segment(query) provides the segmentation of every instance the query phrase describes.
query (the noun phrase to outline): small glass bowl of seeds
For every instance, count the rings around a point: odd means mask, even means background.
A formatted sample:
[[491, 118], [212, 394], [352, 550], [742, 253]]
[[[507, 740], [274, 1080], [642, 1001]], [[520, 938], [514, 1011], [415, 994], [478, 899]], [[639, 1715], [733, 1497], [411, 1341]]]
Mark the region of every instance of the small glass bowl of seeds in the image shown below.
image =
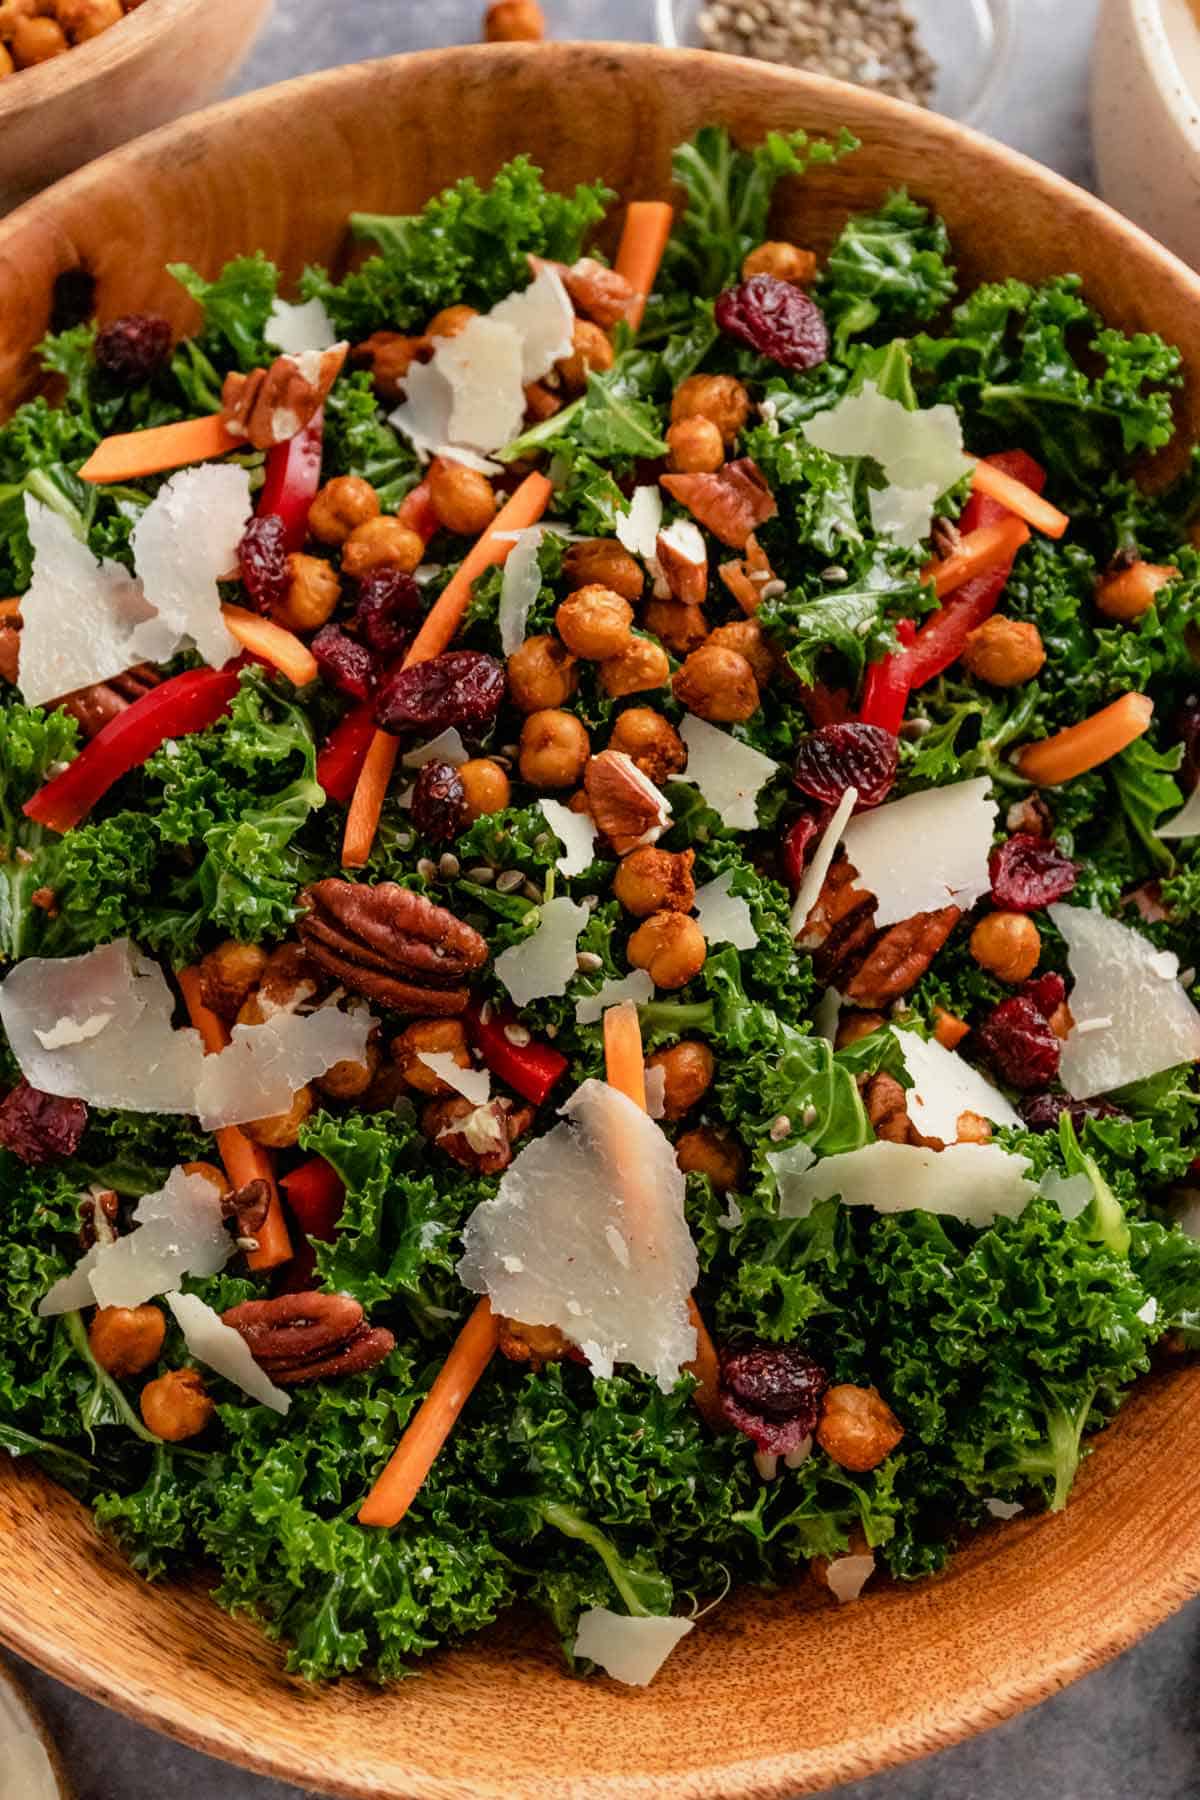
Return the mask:
[[984, 124], [1003, 78], [1011, 34], [1011, 0], [656, 0], [658, 34], [661, 42], [749, 56], [847, 80], [974, 124]]

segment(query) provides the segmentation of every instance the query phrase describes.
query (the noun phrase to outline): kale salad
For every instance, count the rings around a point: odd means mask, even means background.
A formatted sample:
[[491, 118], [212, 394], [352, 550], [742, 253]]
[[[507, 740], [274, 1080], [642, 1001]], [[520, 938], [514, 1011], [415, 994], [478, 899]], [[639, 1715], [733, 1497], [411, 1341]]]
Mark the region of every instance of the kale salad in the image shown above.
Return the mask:
[[1200, 480], [1143, 489], [1134, 471], [1172, 440], [1177, 350], [1097, 318], [1074, 276], [961, 289], [943, 222], [903, 191], [848, 222], [823, 257], [771, 224], [775, 193], [857, 146], [776, 134], [744, 151], [714, 126], [677, 151], [675, 203], [618, 204], [601, 184], [558, 195], [519, 157], [486, 188], [466, 178], [412, 217], [352, 216], [364, 253], [343, 280], [309, 268], [290, 302], [264, 256], [172, 274], [198, 305], [198, 331], [179, 342], [164, 317], [61, 318], [41, 349], [48, 382], [0, 431], [0, 1446], [71, 1488], [144, 1578], [207, 1568], [220, 1604], [253, 1617], [305, 1677], [396, 1676], [520, 1602], [545, 1612], [572, 1666], [642, 1684], [736, 1584], [808, 1585], [829, 1604], [938, 1571], [974, 1528], [1066, 1506], [1090, 1439], [1152, 1367], [1188, 1354], [1200, 1330], [1195, 981], [1200, 963]]

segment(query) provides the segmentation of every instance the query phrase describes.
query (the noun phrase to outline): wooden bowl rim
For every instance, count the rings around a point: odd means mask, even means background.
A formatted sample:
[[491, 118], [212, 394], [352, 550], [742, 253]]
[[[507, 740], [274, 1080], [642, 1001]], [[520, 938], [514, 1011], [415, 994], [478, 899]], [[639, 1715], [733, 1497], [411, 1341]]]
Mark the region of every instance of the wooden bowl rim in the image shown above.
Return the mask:
[[64, 54], [0, 80], [0, 132], [9, 121], [53, 99], [59, 101], [98, 80], [116, 76], [121, 68], [193, 15], [210, 10], [217, 0], [147, 0], [132, 13], [97, 37], [73, 47]]

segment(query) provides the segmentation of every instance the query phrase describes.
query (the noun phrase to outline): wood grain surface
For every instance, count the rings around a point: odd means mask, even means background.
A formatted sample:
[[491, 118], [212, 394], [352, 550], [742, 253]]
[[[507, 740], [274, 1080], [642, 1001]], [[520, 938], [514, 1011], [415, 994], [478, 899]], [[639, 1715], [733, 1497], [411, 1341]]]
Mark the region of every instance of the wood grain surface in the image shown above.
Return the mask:
[[[806, 1581], [778, 1594], [737, 1593], [707, 1616], [646, 1692], [569, 1678], [547, 1629], [522, 1618], [423, 1664], [418, 1678], [384, 1693], [354, 1680], [318, 1693], [282, 1674], [278, 1650], [213, 1607], [202, 1583], [145, 1588], [97, 1536], [84, 1509], [30, 1467], [0, 1468], [0, 1639], [69, 1683], [203, 1750], [335, 1795], [402, 1800], [766, 1800], [812, 1792], [949, 1743], [1043, 1697], [1129, 1644], [1200, 1587], [1200, 1516], [1192, 1489], [1200, 1448], [1200, 1369], [1177, 1368], [1145, 1382], [1087, 1462], [1067, 1512], [986, 1529], [940, 1578], [914, 1586], [872, 1584], [861, 1603], [840, 1610]], [[181, 121], [83, 171], [0, 225], [0, 400], [9, 407], [37, 381], [31, 351], [47, 326], [55, 277], [82, 267], [95, 277], [102, 317], [151, 305], [190, 325], [189, 305], [160, 269], [180, 257], [211, 273], [231, 254], [261, 247], [294, 276], [307, 260], [339, 261], [348, 210], [406, 211], [465, 171], [487, 178], [513, 152], [529, 149], [559, 186], [602, 175], [627, 198], [666, 192], [671, 145], [705, 121], [724, 121], [747, 141], [771, 127], [853, 128], [865, 149], [835, 172], [818, 168], [784, 205], [783, 232], [823, 248], [851, 209], [876, 204], [885, 185], [903, 182], [946, 214], [965, 279], [1078, 270], [1113, 323], [1160, 330], [1183, 345], [1190, 379], [1179, 405], [1185, 432], [1200, 437], [1200, 280], [1096, 201], [1040, 168], [947, 122], [827, 81], [737, 61], [633, 46], [560, 46], [445, 51], [318, 75]]]

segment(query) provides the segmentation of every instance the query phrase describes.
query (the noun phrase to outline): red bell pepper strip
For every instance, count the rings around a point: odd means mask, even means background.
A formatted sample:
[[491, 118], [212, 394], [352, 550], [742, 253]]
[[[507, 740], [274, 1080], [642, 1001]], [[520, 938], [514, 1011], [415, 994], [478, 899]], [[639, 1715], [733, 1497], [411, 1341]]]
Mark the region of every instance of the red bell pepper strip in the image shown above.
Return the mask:
[[518, 1024], [516, 1013], [510, 1010], [499, 1012], [493, 1007], [473, 1008], [467, 1018], [473, 1044], [487, 1067], [502, 1081], [535, 1106], [543, 1104], [568, 1067], [568, 1059], [550, 1046], [532, 1039], [522, 1044], [513, 1042], [505, 1032]]
[[257, 506], [258, 517], [275, 516], [283, 521], [286, 547], [287, 552], [301, 551], [308, 535], [308, 513], [321, 484], [323, 429], [323, 409], [320, 409], [303, 429], [291, 438], [272, 447], [266, 455], [264, 480]]
[[317, 757], [316, 772], [318, 782], [330, 799], [341, 806], [347, 804], [353, 794], [376, 728], [372, 702], [363, 702], [348, 711], [333, 729]]
[[279, 1179], [296, 1222], [305, 1234], [326, 1241], [333, 1241], [345, 1198], [344, 1183], [333, 1167], [323, 1157], [314, 1156]]
[[151, 690], [106, 724], [67, 769], [40, 788], [22, 809], [28, 818], [60, 833], [77, 825], [120, 778], [146, 761], [165, 742], [212, 726], [227, 710], [240, 686], [237, 669], [215, 670], [186, 671]]
[[400, 524], [414, 531], [428, 544], [439, 528], [439, 521], [433, 507], [430, 482], [428, 476], [405, 496], [397, 512], [397, 518]]
[[917, 629], [912, 621], [903, 619], [896, 623], [896, 636], [902, 650], [888, 655], [868, 668], [859, 718], [861, 723], [877, 726], [894, 735], [899, 733], [912, 685], [905, 665], [904, 651], [913, 645]]

